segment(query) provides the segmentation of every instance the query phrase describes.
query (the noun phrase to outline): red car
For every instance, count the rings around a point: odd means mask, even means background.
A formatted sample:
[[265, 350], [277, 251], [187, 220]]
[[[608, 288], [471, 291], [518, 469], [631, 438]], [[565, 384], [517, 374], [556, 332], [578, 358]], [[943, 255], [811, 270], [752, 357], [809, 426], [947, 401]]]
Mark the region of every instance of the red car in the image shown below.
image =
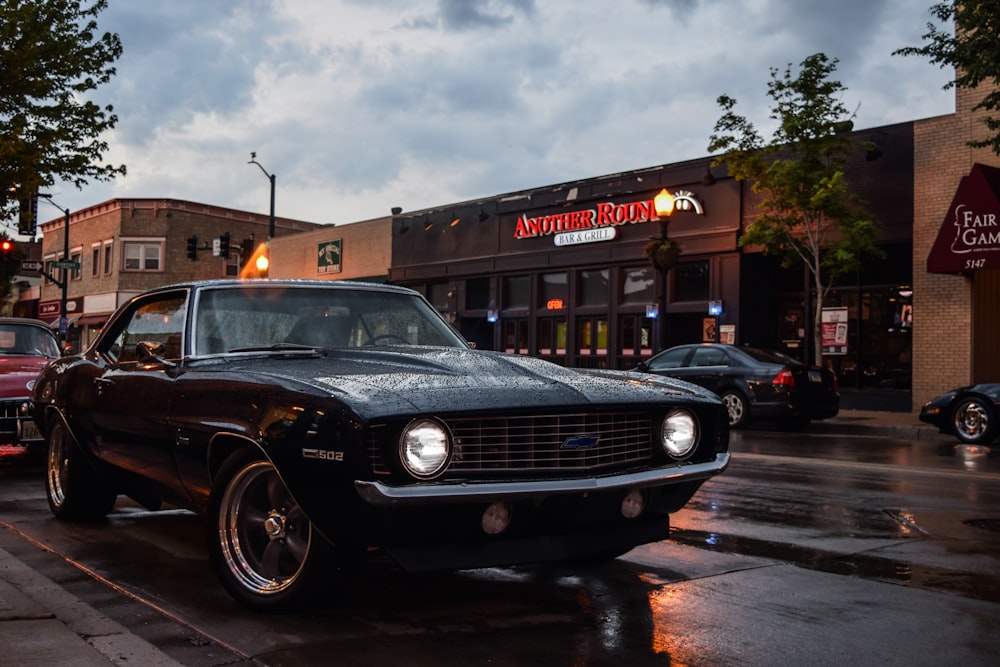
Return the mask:
[[0, 318], [0, 461], [24, 457], [33, 443], [42, 443], [42, 438], [29, 413], [29, 399], [31, 391], [40, 370], [50, 361], [61, 356], [58, 341], [54, 333], [42, 321], [25, 318]]

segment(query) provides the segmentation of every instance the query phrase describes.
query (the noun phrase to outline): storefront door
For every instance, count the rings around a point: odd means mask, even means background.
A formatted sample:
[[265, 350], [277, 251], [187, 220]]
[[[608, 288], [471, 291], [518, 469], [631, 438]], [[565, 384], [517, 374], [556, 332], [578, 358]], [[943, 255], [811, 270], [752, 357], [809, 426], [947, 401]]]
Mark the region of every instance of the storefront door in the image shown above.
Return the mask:
[[544, 359], [561, 365], [565, 365], [567, 349], [567, 319], [561, 318], [540, 318], [537, 323], [538, 329], [538, 356]]
[[633, 314], [619, 316], [618, 337], [618, 351], [619, 359], [616, 367], [620, 369], [630, 369], [635, 367], [639, 362], [649, 358], [653, 352], [653, 320], [640, 315]]
[[507, 318], [503, 319], [503, 350], [508, 353], [519, 354], [525, 355], [529, 354], [529, 321], [527, 317], [522, 318]]
[[608, 321], [606, 316], [582, 316], [577, 318], [577, 335], [576, 339], [577, 351], [577, 357], [576, 366], [583, 368], [608, 368]]

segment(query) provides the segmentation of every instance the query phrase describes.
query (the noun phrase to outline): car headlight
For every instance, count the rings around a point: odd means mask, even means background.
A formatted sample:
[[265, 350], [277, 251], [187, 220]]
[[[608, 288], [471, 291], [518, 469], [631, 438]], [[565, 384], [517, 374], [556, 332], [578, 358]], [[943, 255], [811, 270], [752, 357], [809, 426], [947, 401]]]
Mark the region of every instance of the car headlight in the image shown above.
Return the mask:
[[697, 419], [691, 412], [683, 409], [674, 409], [664, 418], [661, 429], [661, 443], [667, 453], [673, 458], [682, 459], [688, 456], [695, 448], [699, 439], [699, 431]]
[[400, 460], [409, 473], [420, 479], [430, 479], [441, 473], [448, 463], [451, 451], [451, 442], [449, 433], [440, 423], [429, 419], [420, 419], [410, 422], [402, 432], [399, 443]]

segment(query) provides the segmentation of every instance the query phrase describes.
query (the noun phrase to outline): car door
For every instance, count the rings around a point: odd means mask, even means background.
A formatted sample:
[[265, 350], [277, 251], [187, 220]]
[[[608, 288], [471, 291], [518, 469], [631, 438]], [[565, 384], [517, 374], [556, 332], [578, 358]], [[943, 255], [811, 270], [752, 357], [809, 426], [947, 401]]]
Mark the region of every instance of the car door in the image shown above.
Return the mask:
[[103, 460], [174, 489], [178, 483], [172, 451], [172, 439], [168, 419], [171, 396], [181, 357], [187, 299], [185, 290], [154, 295], [134, 304], [113, 323], [114, 330], [100, 342], [98, 351], [109, 362], [93, 379], [95, 395], [92, 404], [92, 419], [96, 449]]
[[717, 346], [710, 345], [695, 348], [684, 370], [686, 374], [684, 379], [694, 383], [718, 394], [723, 390], [727, 383], [730, 364], [730, 358], [724, 348]]

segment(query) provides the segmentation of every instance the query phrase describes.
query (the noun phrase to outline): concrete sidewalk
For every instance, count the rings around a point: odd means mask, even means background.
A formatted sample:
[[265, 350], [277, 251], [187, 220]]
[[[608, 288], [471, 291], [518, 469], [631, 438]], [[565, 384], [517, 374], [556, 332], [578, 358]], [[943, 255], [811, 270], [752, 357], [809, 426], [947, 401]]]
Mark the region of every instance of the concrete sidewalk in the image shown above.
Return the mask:
[[[181, 664], [123, 626], [82, 601], [0, 547], [0, 654], [2, 663], [24, 667], [50, 667], [54, 665], [85, 667], [110, 664], [154, 667]], [[879, 435], [925, 441], [943, 438], [933, 427], [921, 423], [915, 413], [904, 413], [844, 410], [836, 418], [815, 422], [808, 427], [808, 433], [852, 435]]]
[[159, 667], [180, 664], [140, 637], [77, 598], [6, 551], [0, 548], [0, 657], [0, 663], [23, 667], [47, 667], [63, 665], [77, 667], [120, 665]]

